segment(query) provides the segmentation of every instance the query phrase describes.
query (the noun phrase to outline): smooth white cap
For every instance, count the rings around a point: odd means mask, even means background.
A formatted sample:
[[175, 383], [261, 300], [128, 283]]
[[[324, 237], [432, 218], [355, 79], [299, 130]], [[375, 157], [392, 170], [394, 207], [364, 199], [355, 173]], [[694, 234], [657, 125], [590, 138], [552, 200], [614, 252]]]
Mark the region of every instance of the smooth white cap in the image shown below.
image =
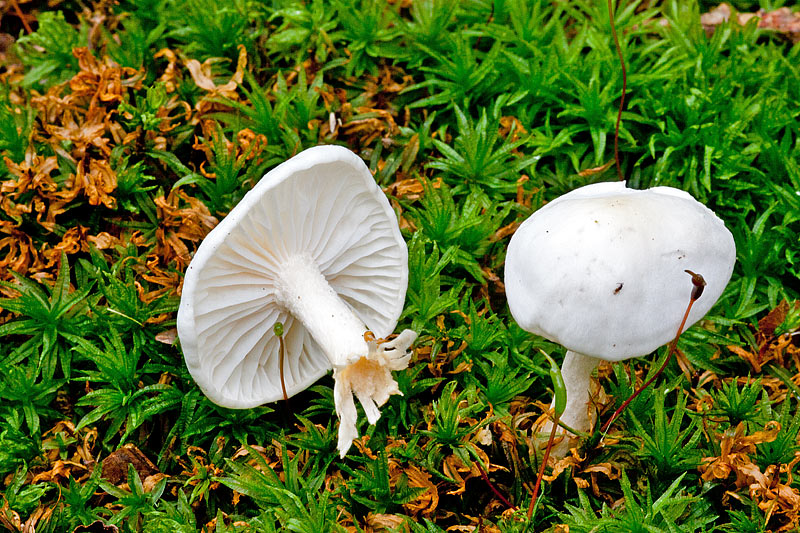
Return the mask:
[[279, 370], [279, 341], [272, 331], [276, 321], [284, 324], [285, 358], [284, 376], [288, 397], [305, 389], [332, 368], [328, 358], [303, 325], [276, 302], [277, 275], [285, 261], [300, 254], [310, 256], [334, 291], [378, 338], [391, 334], [402, 311], [408, 279], [407, 248], [399, 230], [395, 213], [364, 162], [348, 149], [337, 146], [318, 146], [304, 151], [267, 173], [200, 245], [186, 272], [176, 326], [187, 366], [194, 380], [214, 403], [233, 408], [247, 408], [283, 398]]
[[689, 301], [693, 286], [687, 269], [703, 276], [708, 286], [694, 305], [684, 330], [702, 318], [719, 298], [731, 276], [736, 255], [733, 237], [724, 224], [713, 212], [684, 191], [668, 187], [637, 190], [626, 188], [624, 182], [606, 182], [581, 187], [550, 202], [522, 223], [509, 242], [505, 266], [506, 295], [512, 315], [523, 329], [547, 338], [581, 354], [614, 361], [645, 355], [674, 338]]

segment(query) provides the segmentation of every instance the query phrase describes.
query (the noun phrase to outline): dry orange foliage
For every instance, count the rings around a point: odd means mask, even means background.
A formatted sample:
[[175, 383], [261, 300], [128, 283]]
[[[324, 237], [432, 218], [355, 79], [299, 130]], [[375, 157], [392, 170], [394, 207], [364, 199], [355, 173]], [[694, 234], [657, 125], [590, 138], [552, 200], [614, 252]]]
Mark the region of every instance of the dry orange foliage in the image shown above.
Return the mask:
[[185, 66], [189, 71], [193, 80], [196, 85], [208, 93], [196, 103], [195, 108], [198, 114], [202, 115], [219, 109], [222, 105], [214, 100], [221, 97], [238, 101], [238, 94], [235, 89], [242, 83], [247, 61], [246, 48], [242, 45], [238, 46], [239, 53], [235, 73], [227, 82], [218, 84], [214, 79], [213, 66], [222, 60], [218, 58], [210, 58], [201, 63], [194, 59], [190, 59], [185, 62]]
[[[86, 48], [78, 48], [72, 52], [78, 60], [80, 71], [70, 81], [52, 87], [44, 94], [34, 94], [29, 103], [39, 114], [33, 133], [33, 139], [48, 144], [57, 155], [44, 156], [31, 147], [27, 150], [24, 160], [19, 162], [3, 159], [11, 177], [0, 184], [0, 209], [14, 222], [4, 221], [0, 222], [0, 251], [4, 256], [0, 261], [0, 279], [8, 279], [10, 269], [24, 275], [49, 275], [46, 271], [54, 266], [62, 251], [69, 253], [88, 250], [90, 236], [83, 227], [60, 228], [57, 218], [71, 208], [76, 200], [84, 200], [88, 205], [115, 208], [116, 175], [108, 160], [112, 147], [120, 140], [112, 133], [121, 127], [114, 121], [116, 105], [125, 100], [129, 90], [140, 88], [144, 73], [135, 69], [120, 67], [108, 58], [98, 59]], [[28, 234], [20, 229], [24, 221], [32, 219], [47, 232], [61, 234], [61, 242], [53, 246], [46, 243], [36, 245]], [[58, 156], [73, 164], [72, 170], [66, 165], [59, 166]]]
[[[94, 446], [97, 439], [97, 430], [86, 428], [76, 431], [73, 423], [68, 420], [61, 420], [43, 434], [42, 445], [44, 452], [27, 473], [26, 484], [34, 484], [42, 482], [51, 482], [62, 486], [70, 477], [79, 483], [83, 483], [89, 478], [94, 464], [99, 460]], [[41, 504], [26, 517], [22, 517], [19, 513], [9, 508], [8, 503], [5, 499], [0, 510], [0, 523], [9, 531], [34, 532], [38, 523], [46, 523], [58, 506]], [[9, 485], [11, 474], [3, 482], [4, 487]], [[66, 449], [62, 448], [64, 441], [68, 443]], [[66, 453], [66, 458], [62, 458], [61, 453]], [[62, 439], [56, 437], [61, 433]]]
[[217, 175], [206, 170], [206, 162], [213, 162], [215, 158], [214, 149], [216, 144], [224, 144], [224, 148], [228, 155], [234, 157], [236, 165], [243, 165], [247, 162], [254, 164], [260, 163], [259, 157], [268, 144], [266, 136], [262, 134], [257, 134], [248, 128], [238, 131], [235, 142], [230, 140], [217, 130], [218, 124], [211, 120], [202, 120], [201, 123], [203, 142], [196, 136], [194, 141], [193, 148], [202, 152], [208, 161], [201, 163], [199, 170], [202, 175], [210, 179], [215, 179]]
[[179, 189], [175, 189], [166, 196], [156, 197], [154, 201], [158, 209], [158, 216], [161, 223], [156, 233], [157, 242], [154, 253], [160, 260], [161, 264], [167, 265], [175, 261], [177, 266], [183, 271], [191, 259], [190, 251], [184, 240], [197, 245], [217, 224], [219, 220], [211, 214], [207, 206], [200, 200], [190, 196]]
[[398, 112], [391, 104], [391, 98], [413, 83], [413, 77], [404, 73], [400, 68], [384, 65], [377, 76], [365, 75], [361, 78], [350, 80], [353, 85], [363, 86], [362, 92], [359, 98], [365, 104], [355, 107], [347, 101], [344, 90], [336, 90], [326, 87], [320, 94], [327, 107], [332, 110], [337, 102], [339, 107], [336, 120], [320, 124], [320, 134], [324, 137], [332, 136], [345, 139], [350, 146], [369, 146], [378, 138], [388, 145], [392, 142], [391, 138], [400, 132], [398, 124]]
[[750, 435], [745, 435], [746, 429], [744, 421], [736, 427], [717, 435], [720, 443], [720, 454], [716, 457], [705, 457], [699, 468], [703, 481], [714, 481], [726, 483], [732, 490], [727, 490], [723, 500], [724, 505], [732, 498], [740, 500], [739, 490], [747, 489], [749, 496], [765, 514], [766, 522], [771, 525], [770, 531], [796, 531], [800, 525], [800, 491], [793, 486], [793, 470], [800, 461], [800, 452], [796, 452], [793, 460], [789, 464], [769, 465], [764, 473], [752, 460], [757, 444], [773, 442], [777, 437], [781, 427], [777, 421], [769, 421], [763, 430], [757, 431]]
[[789, 369], [792, 362], [796, 371], [800, 371], [800, 347], [793, 342], [794, 336], [790, 331], [779, 336], [775, 336], [775, 330], [784, 322], [791, 311], [800, 309], [800, 302], [794, 302], [793, 307], [784, 300], [759, 321], [755, 337], [759, 348], [755, 352], [739, 346], [732, 345], [727, 348], [749, 363], [755, 373], [760, 373], [764, 365], [771, 363]]

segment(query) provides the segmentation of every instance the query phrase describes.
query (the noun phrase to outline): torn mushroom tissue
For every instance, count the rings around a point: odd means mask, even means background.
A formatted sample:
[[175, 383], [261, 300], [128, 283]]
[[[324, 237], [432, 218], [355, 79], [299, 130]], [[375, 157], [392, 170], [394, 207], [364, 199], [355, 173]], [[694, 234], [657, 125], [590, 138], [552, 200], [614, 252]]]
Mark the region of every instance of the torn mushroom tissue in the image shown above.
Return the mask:
[[391, 374], [391, 370], [402, 370], [406, 368], [410, 359], [409, 349], [417, 334], [411, 330], [405, 330], [393, 340], [384, 342], [375, 340], [361, 320], [356, 316], [352, 309], [331, 287], [312, 258], [305, 254], [298, 254], [284, 261], [276, 292], [277, 300], [303, 324], [328, 358], [334, 371], [335, 386], [334, 395], [337, 414], [340, 420], [338, 448], [343, 458], [358, 433], [356, 426], [357, 415], [353, 395], [359, 399], [371, 424], [375, 423], [380, 417], [379, 407], [383, 405], [392, 394], [402, 394]]

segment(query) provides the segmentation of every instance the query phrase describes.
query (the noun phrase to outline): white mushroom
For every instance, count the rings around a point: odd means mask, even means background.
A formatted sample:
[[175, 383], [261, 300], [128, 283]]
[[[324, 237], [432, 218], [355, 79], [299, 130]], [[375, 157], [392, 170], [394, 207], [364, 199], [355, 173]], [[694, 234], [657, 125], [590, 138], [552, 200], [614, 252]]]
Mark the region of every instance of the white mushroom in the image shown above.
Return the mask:
[[410, 346], [417, 334], [407, 329], [389, 343], [376, 340], [391, 335], [402, 310], [408, 280], [407, 251], [394, 212], [363, 161], [349, 150], [335, 146], [320, 146], [304, 151], [269, 172], [202, 242], [187, 270], [176, 324], [188, 370], [206, 395], [217, 404], [231, 408], [248, 408], [283, 398], [279, 362], [279, 340], [272, 331], [276, 322], [283, 323], [286, 361], [283, 370], [287, 396], [301, 392], [332, 368], [335, 381], [335, 403], [340, 422], [338, 445], [342, 458], [357, 435], [354, 393], [363, 406], [370, 424], [380, 417], [379, 407], [393, 394], [401, 394], [390, 371], [407, 368]]
[[735, 247], [732, 235], [716, 215], [686, 192], [667, 187], [638, 190], [626, 188], [624, 182], [609, 182], [584, 186], [554, 200], [536, 212], [519, 227], [508, 246], [505, 268], [506, 295], [512, 315], [522, 328], [565, 346], [568, 350], [561, 369], [567, 391], [567, 407], [561, 418], [564, 424], [583, 432], [590, 430], [595, 414], [590, 402], [590, 377], [600, 360], [615, 361], [646, 355], [675, 337], [694, 285], [687, 269], [702, 275], [707, 283], [702, 297], [694, 305], [683, 330], [702, 318], [719, 298], [730, 278], [735, 260]]

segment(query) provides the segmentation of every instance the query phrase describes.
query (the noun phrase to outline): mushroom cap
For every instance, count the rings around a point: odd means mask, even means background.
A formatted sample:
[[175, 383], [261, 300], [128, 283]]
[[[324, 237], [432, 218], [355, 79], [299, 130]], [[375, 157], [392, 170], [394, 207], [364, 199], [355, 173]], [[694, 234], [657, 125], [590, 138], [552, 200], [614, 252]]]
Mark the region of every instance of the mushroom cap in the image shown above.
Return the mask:
[[276, 276], [284, 259], [302, 254], [310, 255], [334, 291], [378, 338], [390, 335], [402, 311], [408, 279], [407, 248], [399, 230], [396, 215], [364, 162], [348, 149], [332, 145], [309, 148], [270, 171], [203, 240], [186, 271], [176, 325], [187, 366], [195, 381], [213, 402], [229, 408], [247, 408], [282, 398], [279, 367], [279, 341], [272, 329], [277, 321], [284, 325], [284, 378], [288, 397], [305, 389], [332, 368], [327, 356], [300, 321], [276, 302]]
[[703, 276], [707, 283], [703, 294], [694, 304], [684, 330], [704, 316], [721, 295], [731, 276], [736, 256], [734, 238], [715, 214], [684, 191], [668, 187], [637, 190], [626, 188], [624, 182], [608, 182], [584, 186], [556, 199], [537, 211], [520, 225], [509, 243], [505, 266], [506, 295], [512, 315], [523, 329], [542, 336], [582, 354], [613, 361], [645, 355], [674, 338], [689, 302], [693, 284], [687, 269]]

